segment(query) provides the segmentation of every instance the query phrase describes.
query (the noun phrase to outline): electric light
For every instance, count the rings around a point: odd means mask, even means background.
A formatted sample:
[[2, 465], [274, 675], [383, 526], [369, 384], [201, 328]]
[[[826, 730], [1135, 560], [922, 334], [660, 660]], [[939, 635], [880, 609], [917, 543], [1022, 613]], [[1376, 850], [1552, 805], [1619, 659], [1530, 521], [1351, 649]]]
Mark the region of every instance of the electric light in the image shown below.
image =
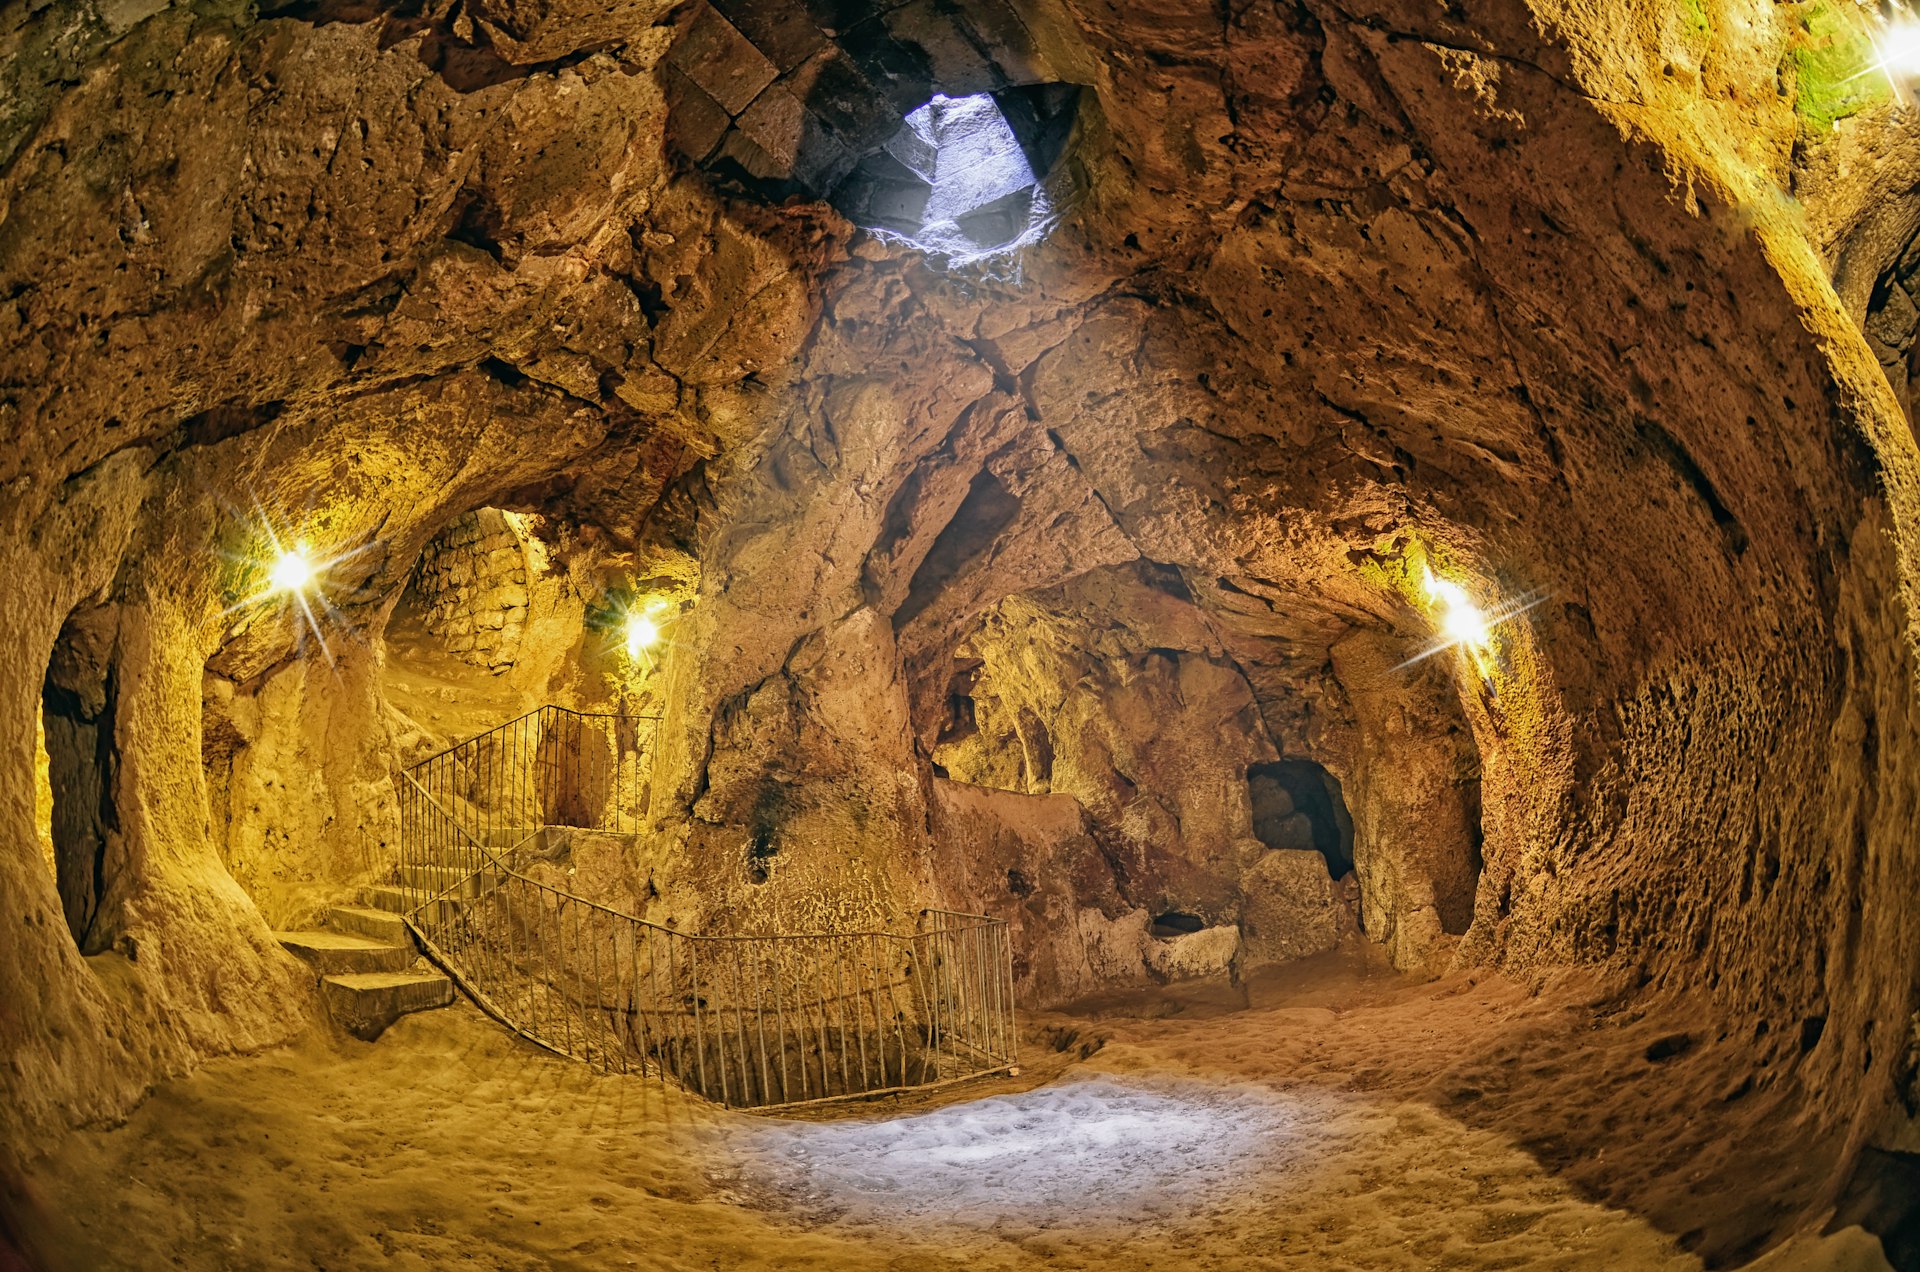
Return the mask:
[[269, 569], [269, 580], [275, 589], [290, 593], [298, 593], [304, 590], [314, 577], [314, 568], [305, 555], [304, 544], [294, 548], [283, 550]]
[[628, 615], [626, 620], [625, 633], [626, 649], [629, 657], [636, 658], [645, 650], [656, 643], [660, 635], [660, 630], [657, 624], [643, 612]]
[[1874, 40], [1880, 68], [1888, 73], [1889, 77], [1903, 76], [1909, 79], [1920, 78], [1920, 23], [1909, 17], [1902, 17], [1892, 21]]
[[1489, 623], [1486, 616], [1458, 584], [1436, 578], [1429, 572], [1427, 576], [1427, 589], [1430, 597], [1442, 606], [1441, 630], [1451, 641], [1475, 647], [1484, 646], [1489, 640]]

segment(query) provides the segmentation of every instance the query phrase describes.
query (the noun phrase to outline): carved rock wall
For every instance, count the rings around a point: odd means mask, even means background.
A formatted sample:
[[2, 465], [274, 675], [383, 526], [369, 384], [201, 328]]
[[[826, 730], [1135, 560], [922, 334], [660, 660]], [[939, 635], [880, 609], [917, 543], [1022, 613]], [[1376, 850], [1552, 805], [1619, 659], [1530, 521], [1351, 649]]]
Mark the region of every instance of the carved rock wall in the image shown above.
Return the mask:
[[[1902, 1142], [1920, 949], [1910, 905], [1920, 754], [1909, 597], [1920, 574], [1920, 457], [1896, 399], [1799, 216], [1785, 205], [1793, 111], [1777, 92], [1794, 16], [1713, 1], [1702, 41], [1644, 5], [1573, 14], [1544, 1], [1243, 8], [1060, 0], [1022, 12], [1053, 77], [1091, 95], [1069, 145], [1085, 193], [1047, 240], [1004, 268], [953, 274], [854, 231], [819, 202], [769, 203], [670, 157], [673, 29], [658, 6], [487, 3], [380, 16], [332, 4], [274, 14], [171, 7], [132, 22], [85, 5], [8, 13], [0, 191], [0, 559], [15, 592], [0, 614], [0, 745], [9, 753], [0, 875], [0, 1146], [18, 1156], [47, 1128], [119, 1113], [157, 1076], [303, 1028], [301, 980], [265, 927], [341, 881], [397, 751], [378, 641], [421, 548], [462, 513], [501, 506], [565, 525], [565, 567], [582, 580], [675, 574], [690, 599], [650, 689], [666, 709], [654, 776], [656, 835], [619, 876], [679, 924], [745, 930], [888, 922], [955, 888], [1017, 906], [1035, 994], [1226, 966], [1228, 940], [1288, 957], [1343, 897], [1310, 896], [1173, 938], [1117, 886], [1103, 819], [1154, 847], [1152, 905], [1197, 898], [1249, 839], [1250, 811], [1221, 775], [1278, 754], [1319, 758], [1351, 798], [1362, 921], [1407, 966], [1496, 966], [1519, 976], [1596, 963], [1644, 993], [1705, 995], [1754, 1081], [1800, 1114], [1795, 1171], [1768, 1224], [1817, 1217], [1860, 1144]], [[1073, 693], [1006, 693], [1048, 726], [1051, 791], [1072, 784], [1090, 824], [1049, 796], [951, 790], [930, 768], [957, 657], [1010, 601], [1051, 592], [1046, 622], [1076, 621], [1062, 591], [1122, 566], [1177, 585], [1198, 626], [1176, 641], [1076, 662]], [[49, 878], [33, 818], [34, 739], [48, 673], [75, 612], [98, 616], [86, 723], [105, 800], [77, 844], [87, 893]], [[1535, 597], [1479, 660], [1452, 653], [1404, 670], [1436, 620], [1413, 580], [1427, 561], [1489, 605]], [[259, 594], [259, 510], [336, 553], [321, 627]], [[1167, 704], [1223, 704], [1245, 685], [1225, 762]], [[1154, 772], [1129, 799], [1093, 742]], [[1249, 870], [1283, 894], [1300, 861], [1265, 851]], [[565, 684], [584, 701], [606, 692], [583, 645]], [[257, 810], [298, 804], [300, 825], [275, 829]], [[1014, 728], [1029, 791], [1040, 752]], [[48, 736], [51, 772], [84, 750]]]

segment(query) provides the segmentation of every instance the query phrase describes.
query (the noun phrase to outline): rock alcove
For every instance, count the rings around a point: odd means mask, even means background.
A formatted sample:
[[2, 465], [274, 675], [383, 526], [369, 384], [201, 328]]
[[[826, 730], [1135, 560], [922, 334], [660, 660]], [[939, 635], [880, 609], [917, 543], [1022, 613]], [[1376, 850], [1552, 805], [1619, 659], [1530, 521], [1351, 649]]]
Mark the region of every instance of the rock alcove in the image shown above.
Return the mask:
[[[1284, 1249], [1310, 1265], [1384, 1266], [1389, 1247], [1438, 1265], [1917, 1266], [1920, 746], [1913, 657], [1920, 467], [1910, 415], [1917, 212], [1909, 87], [1870, 74], [1888, 19], [1819, 5], [1655, 4], [1603, 16], [1535, 0], [1452, 6], [715, 3], [113, 6], [70, 0], [0, 18], [1, 543], [10, 585], [0, 724], [13, 752], [0, 914], [0, 1263], [206, 1266], [272, 1241], [326, 1267], [453, 1258], [531, 1265], [639, 1252], [634, 1233], [684, 1236], [691, 1265], [1083, 1264], [1136, 1256], [1230, 1268]], [[1005, 944], [967, 947], [1015, 1023], [1021, 1064], [893, 1100], [876, 1122], [756, 1122], [697, 1072], [729, 1043], [674, 1052], [640, 1033], [662, 1001], [749, 1027], [736, 990], [643, 960], [639, 944], [877, 933], [923, 945], [860, 966], [962, 965], [897, 926], [988, 914]], [[281, 1226], [261, 1194], [215, 1205], [253, 1119], [295, 1177], [334, 1159], [300, 1130], [324, 1104], [404, 1184], [344, 1188], [318, 1236]], [[885, 1091], [944, 1082], [945, 997], [874, 1014]], [[441, 1179], [548, 1172], [504, 1236], [483, 1204], [407, 1167], [428, 1127]], [[386, 1024], [357, 1015], [336, 975], [398, 978], [457, 1004]], [[468, 971], [447, 941], [517, 887], [522, 907]], [[621, 952], [624, 969], [534, 974], [526, 946]], [[1121, 1196], [1138, 1218], [1119, 1237], [1074, 1210], [1076, 1197]], [[520, 1044], [564, 1017], [585, 1056], [610, 1074]], [[837, 1100], [826, 1035], [792, 1058]], [[1196, 1145], [1192, 1169], [1136, 1150], [1154, 1135]], [[694, 1152], [668, 1137], [693, 1109], [718, 1138]], [[956, 1223], [940, 1197], [969, 1196], [994, 1224]], [[1336, 1179], [1376, 1181], [1365, 1225]], [[792, 1182], [810, 1153], [839, 1200]], [[918, 1154], [890, 1195], [861, 1183]], [[1048, 1241], [1007, 1235], [1041, 1213]]]

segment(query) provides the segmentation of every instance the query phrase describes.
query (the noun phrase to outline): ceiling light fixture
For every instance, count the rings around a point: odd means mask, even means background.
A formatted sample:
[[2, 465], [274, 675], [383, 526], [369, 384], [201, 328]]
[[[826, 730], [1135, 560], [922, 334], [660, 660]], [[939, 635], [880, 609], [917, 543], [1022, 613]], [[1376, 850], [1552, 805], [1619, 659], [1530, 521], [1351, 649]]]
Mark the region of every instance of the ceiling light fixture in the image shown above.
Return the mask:
[[1436, 576], [1428, 569], [1424, 569], [1424, 587], [1430, 605], [1429, 614], [1437, 634], [1399, 667], [1411, 666], [1450, 648], [1463, 648], [1483, 678], [1489, 676], [1494, 666], [1492, 655], [1492, 633], [1494, 628], [1532, 609], [1547, 599], [1548, 592], [1536, 591], [1503, 601], [1487, 611], [1477, 604], [1462, 585]]
[[1479, 649], [1486, 645], [1490, 637], [1488, 618], [1459, 584], [1437, 578], [1429, 571], [1426, 580], [1426, 588], [1429, 596], [1441, 609], [1440, 626], [1443, 633], [1453, 642]]
[[1910, 15], [1900, 13], [1890, 19], [1873, 41], [1878, 58], [1877, 69], [1884, 71], [1897, 89], [1903, 87], [1901, 80], [1911, 81], [1920, 78], [1920, 24]]
[[293, 548], [282, 550], [268, 570], [269, 579], [275, 590], [290, 593], [301, 593], [313, 580], [316, 571], [306, 555], [306, 546], [304, 542]]
[[647, 615], [638, 613], [628, 615], [625, 626], [625, 646], [629, 658], [639, 658], [643, 652], [653, 646], [661, 635], [658, 625]]

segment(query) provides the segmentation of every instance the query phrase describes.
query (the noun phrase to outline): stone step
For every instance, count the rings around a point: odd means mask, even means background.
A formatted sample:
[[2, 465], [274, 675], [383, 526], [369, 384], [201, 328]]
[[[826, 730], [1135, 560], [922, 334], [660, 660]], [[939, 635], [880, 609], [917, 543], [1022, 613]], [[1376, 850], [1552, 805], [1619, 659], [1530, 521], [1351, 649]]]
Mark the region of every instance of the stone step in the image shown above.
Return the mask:
[[396, 945], [410, 945], [413, 938], [404, 918], [398, 913], [364, 906], [339, 905], [331, 907], [328, 914], [327, 926], [333, 930], [347, 932]]
[[417, 956], [411, 944], [394, 944], [351, 933], [327, 930], [276, 932], [275, 937], [284, 947], [311, 965], [322, 974], [396, 972], [409, 967]]
[[434, 971], [399, 971], [329, 975], [321, 980], [323, 996], [332, 1019], [355, 1036], [371, 1042], [403, 1014], [447, 1006], [454, 999], [451, 979]]
[[[369, 908], [397, 916], [409, 913], [412, 900], [419, 894], [404, 888], [390, 885], [376, 885], [363, 889], [363, 899]], [[433, 902], [422, 908], [420, 920], [431, 923], [447, 922], [459, 913], [459, 900], [450, 898]]]
[[390, 885], [375, 885], [363, 889], [362, 898], [367, 907], [395, 915], [404, 915], [409, 908], [410, 894], [404, 889]]
[[430, 865], [403, 865], [398, 869], [402, 882], [431, 895], [447, 892], [463, 898], [474, 898], [498, 882], [497, 872], [485, 871], [475, 874], [457, 867]]

